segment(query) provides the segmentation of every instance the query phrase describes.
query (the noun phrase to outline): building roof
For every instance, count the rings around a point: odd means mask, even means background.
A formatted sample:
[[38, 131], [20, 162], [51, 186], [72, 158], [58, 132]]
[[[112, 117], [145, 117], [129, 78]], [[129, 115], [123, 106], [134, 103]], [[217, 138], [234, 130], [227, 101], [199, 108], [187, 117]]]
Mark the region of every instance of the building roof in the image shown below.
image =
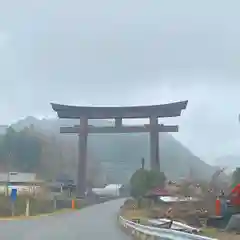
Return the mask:
[[120, 189], [124, 186], [121, 184], [109, 184], [105, 186], [105, 189], [110, 189], [117, 190], [115, 189]]
[[146, 195], [147, 196], [169, 196], [171, 195], [166, 189], [158, 187], [155, 188], [149, 191]]
[[34, 173], [27, 173], [15, 172], [11, 172], [9, 173], [0, 173], [0, 182], [19, 182], [24, 183], [35, 182], [36, 180], [36, 174]]
[[182, 101], [178, 102], [160, 105], [140, 106], [118, 107], [97, 107], [75, 106], [63, 105], [59, 104], [51, 103], [53, 110], [57, 112], [59, 118], [79, 118], [82, 116], [86, 116], [90, 119], [95, 119], [118, 118], [147, 118], [151, 116], [160, 117], [176, 117], [181, 115], [182, 110], [186, 109], [188, 101]]
[[186, 202], [197, 202], [200, 200], [197, 198], [189, 197], [185, 197], [169, 196], [160, 196], [159, 199], [164, 202], [167, 203], [171, 203]]

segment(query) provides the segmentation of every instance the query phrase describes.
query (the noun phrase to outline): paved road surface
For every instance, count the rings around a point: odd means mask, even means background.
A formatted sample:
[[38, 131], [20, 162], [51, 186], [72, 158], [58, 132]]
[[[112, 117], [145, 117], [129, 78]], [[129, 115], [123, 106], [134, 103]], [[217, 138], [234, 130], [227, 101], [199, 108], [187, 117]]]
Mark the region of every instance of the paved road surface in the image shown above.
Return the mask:
[[36, 218], [22, 220], [0, 221], [0, 239], [7, 240], [63, 240], [61, 239], [68, 240], [109, 240], [129, 240], [130, 238], [125, 235], [117, 226], [116, 217], [117, 212], [120, 206], [123, 202], [123, 200], [116, 200], [88, 207], [78, 211], [58, 214], [51, 216], [47, 216]]

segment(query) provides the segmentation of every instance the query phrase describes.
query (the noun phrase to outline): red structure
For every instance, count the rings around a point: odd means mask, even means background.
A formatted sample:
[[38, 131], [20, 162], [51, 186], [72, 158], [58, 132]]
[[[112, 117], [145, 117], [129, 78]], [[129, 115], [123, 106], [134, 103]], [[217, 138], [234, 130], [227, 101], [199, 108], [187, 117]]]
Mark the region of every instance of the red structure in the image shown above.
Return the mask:
[[[77, 190], [79, 196], [84, 196], [86, 189], [86, 175], [87, 153], [87, 140], [88, 134], [95, 133], [128, 133], [149, 132], [150, 136], [150, 163], [151, 169], [160, 169], [159, 154], [159, 132], [178, 132], [178, 126], [168, 126], [158, 123], [158, 118], [172, 117], [176, 117], [181, 115], [182, 110], [186, 109], [188, 101], [179, 102], [161, 105], [143, 106], [121, 107], [94, 107], [72, 106], [56, 104], [52, 104], [53, 110], [57, 112], [59, 118], [78, 119], [80, 120], [80, 125], [60, 128], [60, 133], [74, 133], [79, 135], [79, 152], [78, 171]], [[115, 119], [115, 125], [107, 127], [96, 127], [88, 124], [89, 119]], [[122, 124], [122, 119], [144, 118], [149, 118], [149, 124], [144, 125], [128, 126]]]
[[239, 206], [240, 208], [240, 184], [237, 185], [233, 188], [235, 189], [232, 189], [230, 196], [230, 200], [232, 205], [235, 206]]

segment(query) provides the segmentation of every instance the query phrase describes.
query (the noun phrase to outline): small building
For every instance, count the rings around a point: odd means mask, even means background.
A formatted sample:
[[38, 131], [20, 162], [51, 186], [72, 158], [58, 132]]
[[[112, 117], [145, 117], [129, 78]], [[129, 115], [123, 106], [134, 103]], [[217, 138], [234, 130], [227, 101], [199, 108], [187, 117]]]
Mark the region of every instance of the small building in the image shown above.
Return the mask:
[[34, 173], [11, 172], [10, 172], [6, 173], [0, 173], [0, 194], [10, 194], [12, 188], [16, 188], [19, 194], [23, 194], [36, 193], [40, 187], [44, 184], [44, 181], [42, 180], [37, 179], [36, 174]]
[[36, 180], [36, 174], [34, 173], [30, 173], [14, 172], [9, 172], [7, 173], [0, 173], [0, 184], [8, 182], [11, 183], [28, 183]]
[[103, 188], [93, 188], [92, 191], [94, 193], [97, 195], [102, 196], [117, 197], [124, 196], [126, 195], [125, 190], [125, 189], [124, 185], [120, 184], [109, 184], [107, 185]]
[[159, 187], [155, 187], [157, 188], [154, 188], [147, 192], [146, 196], [151, 197], [155, 196], [159, 197], [164, 196], [171, 196], [171, 195], [166, 189]]
[[165, 189], [161, 187], [157, 187], [155, 188], [154, 188], [149, 191], [145, 194], [145, 198], [148, 198], [154, 201], [155, 202], [157, 202], [160, 198], [161, 197], [171, 196], [171, 194]]

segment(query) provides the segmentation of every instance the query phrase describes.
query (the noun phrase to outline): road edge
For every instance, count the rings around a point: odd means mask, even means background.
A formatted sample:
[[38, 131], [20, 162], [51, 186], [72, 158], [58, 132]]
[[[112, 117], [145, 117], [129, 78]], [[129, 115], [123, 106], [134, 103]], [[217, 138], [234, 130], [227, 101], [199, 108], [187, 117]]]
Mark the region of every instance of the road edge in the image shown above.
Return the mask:
[[63, 213], [72, 212], [74, 212], [80, 209], [69, 209], [65, 208], [67, 209], [63, 209], [48, 213], [45, 213], [32, 216], [26, 216], [22, 215], [22, 216], [4, 217], [2, 217], [1, 216], [0, 221], [10, 221], [17, 220], [30, 219], [44, 217], [51, 216]]

